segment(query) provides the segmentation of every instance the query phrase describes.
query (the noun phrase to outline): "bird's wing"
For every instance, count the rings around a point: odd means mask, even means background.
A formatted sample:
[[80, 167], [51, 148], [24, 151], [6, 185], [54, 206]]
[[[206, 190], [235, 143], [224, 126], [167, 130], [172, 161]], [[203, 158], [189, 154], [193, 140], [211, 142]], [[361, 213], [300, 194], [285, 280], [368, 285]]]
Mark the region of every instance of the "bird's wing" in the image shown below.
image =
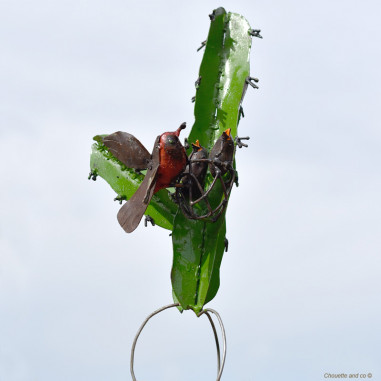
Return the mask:
[[150, 161], [151, 156], [147, 150], [137, 138], [130, 134], [126, 132], [119, 131], [114, 133], [103, 138], [103, 143], [109, 150], [114, 157], [115, 157], [128, 167], [133, 168], [138, 170], [142, 170], [147, 168]]
[[154, 193], [158, 170], [159, 168], [159, 136], [155, 142], [154, 149], [152, 155], [151, 165], [148, 169], [143, 181], [137, 190], [133, 195], [120, 209], [117, 216], [118, 221], [124, 230], [128, 233], [130, 233], [135, 230], [144, 214], [147, 207]]

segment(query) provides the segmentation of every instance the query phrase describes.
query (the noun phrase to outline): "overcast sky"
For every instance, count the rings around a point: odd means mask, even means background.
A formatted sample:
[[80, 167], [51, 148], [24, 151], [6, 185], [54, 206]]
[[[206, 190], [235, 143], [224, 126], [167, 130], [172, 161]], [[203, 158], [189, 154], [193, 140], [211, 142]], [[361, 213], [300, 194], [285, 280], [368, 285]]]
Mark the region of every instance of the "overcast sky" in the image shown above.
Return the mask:
[[[185, 121], [192, 126], [194, 85], [203, 54], [195, 51], [206, 37], [210, 23], [208, 14], [219, 5], [245, 16], [253, 27], [262, 29], [263, 40], [253, 39], [251, 73], [260, 79], [258, 91], [249, 90], [244, 102], [245, 115], [238, 133], [251, 136], [249, 148], [236, 152], [241, 185], [233, 191], [227, 217], [229, 249], [221, 265], [221, 285], [218, 295], [208, 306], [220, 311], [227, 333], [228, 351], [223, 380], [262, 381], [324, 381], [324, 373], [373, 373], [373, 380], [381, 380], [381, 328], [380, 277], [381, 227], [380, 180], [381, 6], [378, 1], [275, 1], [227, 0], [222, 4], [209, 1], [86, 1], [0, 0], [0, 137], [2, 146], [0, 201], [0, 381], [118, 381], [129, 379], [129, 354], [134, 335], [144, 318], [154, 309], [172, 302], [170, 276], [172, 249], [167, 229], [140, 226], [133, 234], [126, 235], [115, 219], [120, 205], [112, 201], [115, 194], [104, 180], [88, 181], [90, 147], [93, 135], [123, 130], [135, 134], [150, 150], [157, 134], [173, 130]], [[192, 381], [215, 380], [216, 357], [212, 332], [205, 317], [197, 319], [193, 313], [168, 310], [148, 324], [137, 346], [135, 369], [138, 380]]]

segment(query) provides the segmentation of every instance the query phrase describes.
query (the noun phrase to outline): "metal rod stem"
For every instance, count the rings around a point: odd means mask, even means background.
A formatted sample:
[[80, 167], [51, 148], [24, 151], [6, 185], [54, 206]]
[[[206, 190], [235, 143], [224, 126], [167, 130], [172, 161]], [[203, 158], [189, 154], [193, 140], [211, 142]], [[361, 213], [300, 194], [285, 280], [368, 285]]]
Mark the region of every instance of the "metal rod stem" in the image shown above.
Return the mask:
[[220, 381], [222, 374], [225, 362], [226, 356], [226, 346], [227, 348], [226, 341], [226, 336], [224, 326], [221, 318], [217, 311], [216, 311], [212, 309], [206, 309], [201, 311], [198, 315], [199, 316], [200, 316], [204, 313], [206, 313], [210, 312], [217, 316], [220, 326], [222, 335], [223, 347], [223, 352], [221, 365], [219, 368], [219, 372], [218, 372], [216, 381]]

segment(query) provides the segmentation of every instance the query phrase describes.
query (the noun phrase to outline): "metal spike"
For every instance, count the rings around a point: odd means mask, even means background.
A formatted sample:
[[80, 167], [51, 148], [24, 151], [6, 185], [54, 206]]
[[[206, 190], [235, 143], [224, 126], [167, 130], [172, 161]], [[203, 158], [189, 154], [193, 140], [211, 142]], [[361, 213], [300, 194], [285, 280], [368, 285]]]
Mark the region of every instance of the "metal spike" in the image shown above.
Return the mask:
[[242, 116], [243, 119], [245, 117], [244, 112], [242, 105], [241, 104], [239, 109], [240, 117]]
[[254, 88], [254, 89], [258, 89], [259, 87], [254, 83], [252, 81], [256, 82], [260, 81], [256, 78], [254, 78], [249, 76], [247, 77], [245, 82]]
[[196, 99], [196, 98], [194, 95], [191, 99], [191, 102], [194, 103]]
[[145, 217], [144, 224], [146, 228], [148, 224], [148, 222], [150, 222], [152, 226], [155, 226], [155, 224], [154, 220], [150, 215], [146, 215]]
[[238, 186], [239, 188], [239, 184], [238, 173], [236, 170], [236, 176], [234, 180], [234, 182], [237, 188]]
[[200, 75], [196, 81], [195, 80], [195, 85], [196, 89], [198, 89], [201, 83], [201, 81], [202, 77]]
[[252, 37], [262, 38], [260, 39], [264, 38], [260, 35], [261, 30], [259, 29], [251, 29], [250, 28], [249, 33]]
[[119, 204], [122, 204], [122, 201], [126, 200], [126, 197], [122, 195], [118, 195], [118, 196], [114, 198], [114, 201], [119, 201]]
[[95, 171], [92, 171], [89, 173], [88, 180], [93, 179], [91, 180], [96, 181], [98, 175], [97, 170], [93, 170]]
[[197, 52], [201, 50], [201, 49], [205, 47], [206, 43], [206, 39], [205, 41], [201, 42], [201, 46], [197, 49]]
[[225, 252], [229, 252], [228, 251], [229, 242], [227, 238], [225, 238], [224, 243], [225, 248]]
[[236, 136], [235, 141], [239, 148], [246, 147], [247, 147], [249, 146], [241, 141], [243, 140], [248, 140], [251, 138], [249, 137], [237, 137]]

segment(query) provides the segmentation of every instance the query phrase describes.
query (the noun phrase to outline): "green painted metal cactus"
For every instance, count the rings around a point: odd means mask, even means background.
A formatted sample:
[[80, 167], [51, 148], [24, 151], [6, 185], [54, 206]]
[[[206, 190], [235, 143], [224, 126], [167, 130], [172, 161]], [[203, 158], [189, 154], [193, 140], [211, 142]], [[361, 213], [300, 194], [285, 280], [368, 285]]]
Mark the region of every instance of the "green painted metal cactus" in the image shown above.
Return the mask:
[[[196, 83], [195, 110], [195, 121], [187, 141], [192, 142], [198, 141], [209, 151], [224, 131], [230, 127], [232, 137], [236, 137], [242, 99], [250, 79], [249, 56], [253, 32], [245, 18], [237, 14], [227, 12], [222, 8], [217, 8], [211, 16], [211, 24], [199, 73], [199, 77]], [[168, 191], [160, 190], [152, 199], [145, 213], [154, 218], [156, 224], [172, 231], [173, 249], [173, 264], [171, 274], [174, 300], [180, 303], [180, 309], [192, 309], [198, 314], [204, 305], [214, 298], [219, 288], [219, 271], [225, 248], [225, 237], [226, 231], [225, 210], [215, 222], [188, 219], [173, 201]], [[122, 199], [129, 199], [136, 190], [144, 177], [131, 169], [127, 168], [109, 153], [99, 137], [95, 137], [97, 143], [93, 145], [90, 164], [92, 173], [105, 179]], [[212, 189], [210, 196], [211, 201], [217, 204], [221, 198], [221, 189], [218, 185]], [[208, 172], [206, 180], [206, 186], [212, 182], [212, 175]]]

